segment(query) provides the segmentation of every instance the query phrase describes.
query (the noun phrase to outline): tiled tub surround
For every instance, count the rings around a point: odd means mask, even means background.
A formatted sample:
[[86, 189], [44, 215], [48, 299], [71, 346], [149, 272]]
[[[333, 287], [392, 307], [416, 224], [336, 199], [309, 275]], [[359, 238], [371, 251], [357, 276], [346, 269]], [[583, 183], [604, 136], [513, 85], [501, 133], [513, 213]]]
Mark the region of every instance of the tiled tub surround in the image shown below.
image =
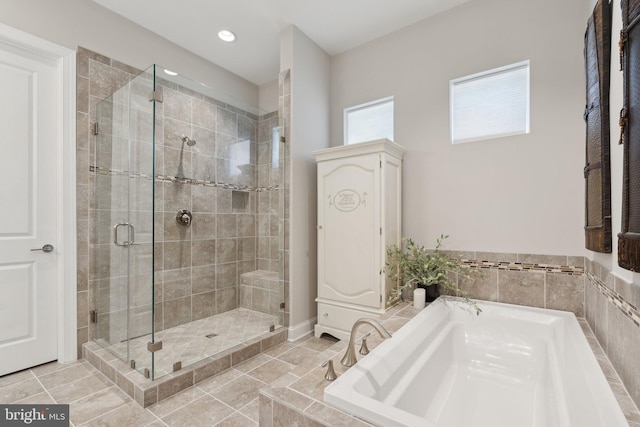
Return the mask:
[[[260, 391], [260, 425], [267, 427], [285, 425], [326, 426], [365, 426], [369, 424], [322, 402], [324, 388], [330, 383], [324, 379], [326, 368], [320, 367], [318, 362], [329, 359], [333, 360], [338, 376], [345, 372], [346, 368], [340, 364], [347, 343], [339, 342], [325, 348], [322, 353], [316, 360], [317, 365], [301, 378], [290, 377], [291, 384], [277, 384]], [[584, 318], [578, 320], [583, 331], [631, 427], [640, 427], [640, 414], [621, 382]], [[404, 302], [390, 310], [381, 317], [381, 323], [393, 334], [418, 312]], [[371, 350], [382, 341], [374, 330], [363, 327], [359, 331], [358, 346], [364, 334], [372, 332], [366, 342]], [[358, 358], [364, 357], [358, 354]]]
[[[282, 277], [284, 265], [284, 195], [277, 182], [283, 178], [281, 169], [273, 164], [274, 160], [282, 163], [285, 153], [273, 150], [273, 127], [278, 124], [278, 113], [272, 113], [259, 117], [161, 80], [160, 90], [164, 99], [158, 106], [156, 125], [156, 163], [155, 328], [159, 331], [239, 307], [239, 275], [258, 268], [273, 269]], [[107, 186], [113, 174], [136, 174], [135, 179], [150, 181], [150, 162], [141, 171], [110, 170], [106, 168], [89, 170], [94, 161], [94, 138], [91, 125], [96, 119], [96, 104], [136, 77], [141, 71], [80, 47], [78, 53], [77, 187], [78, 231], [78, 347], [93, 338], [95, 325], [89, 322], [89, 310], [96, 306], [96, 292], [103, 292], [107, 307], [99, 307], [99, 313], [116, 312], [124, 307], [126, 280], [116, 280], [112, 288], [104, 286], [110, 274], [99, 263], [108, 257], [94, 256], [100, 243], [90, 237], [97, 206], [93, 203], [102, 190], [96, 192], [91, 181], [100, 175], [107, 176]], [[132, 295], [145, 301], [133, 315], [138, 314], [145, 319], [133, 336], [150, 331], [150, 282], [150, 273], [136, 278], [143, 282]], [[178, 209], [190, 209], [194, 216], [192, 226], [184, 230], [176, 225], [175, 216]], [[235, 174], [234, 162], [240, 154], [250, 162], [242, 166], [243, 173]], [[188, 135], [197, 141], [195, 146], [182, 145], [181, 135]], [[138, 136], [145, 125], [150, 134], [150, 123], [144, 123], [133, 132]], [[286, 322], [280, 309], [279, 324]], [[108, 335], [110, 322], [106, 322]]]
[[[105, 350], [93, 343], [86, 344], [103, 355], [106, 361], [100, 361], [103, 374], [85, 360], [63, 365], [52, 363], [0, 378], [0, 400], [4, 403], [69, 403], [72, 426], [114, 427], [131, 426], [150, 427], [173, 426], [258, 426], [296, 425], [313, 427], [322, 426], [364, 426], [368, 424], [324, 404], [321, 397], [328, 381], [324, 380], [325, 369], [319, 365], [331, 358], [339, 376], [345, 371], [339, 361], [344, 354], [346, 343], [310, 336], [294, 342], [285, 342], [272, 346], [262, 353], [248, 359], [243, 357], [253, 353], [255, 345], [249, 346], [234, 359], [233, 354], [217, 365], [190, 372], [193, 377], [172, 376], [164, 379], [169, 381], [160, 389], [157, 381], [152, 385], [157, 388], [148, 395], [155, 401], [169, 389], [187, 387], [174, 395], [144, 408], [120, 388], [115, 383], [125, 384], [138, 398], [142, 398], [140, 391], [140, 375], [130, 370]], [[586, 322], [581, 318], [580, 323], [612, 388], [632, 427], [640, 427], [640, 416]], [[405, 303], [391, 309], [381, 320], [385, 327], [393, 333], [412, 318], [417, 312]], [[367, 339], [371, 350], [381, 342], [376, 333]], [[359, 332], [367, 332], [364, 326]], [[188, 371], [178, 372], [182, 376]], [[96, 359], [88, 357], [95, 364]]]
[[638, 284], [628, 282], [613, 274], [607, 269], [596, 262], [587, 259], [585, 263], [586, 274], [585, 287], [585, 311], [586, 319], [602, 347], [635, 403], [640, 407], [640, 365], [637, 360], [640, 353], [640, 313], [638, 309], [640, 305], [640, 288]]
[[482, 313], [477, 316], [473, 307], [460, 298], [442, 296], [422, 311], [369, 355], [359, 361], [357, 369], [351, 369], [324, 390], [324, 402], [376, 424], [387, 426], [422, 426], [426, 425], [492, 427], [534, 426], [555, 427], [579, 426], [584, 427], [623, 426], [627, 423], [575, 316], [569, 312], [485, 301], [476, 302]]
[[584, 317], [584, 258], [579, 256], [559, 256], [505, 253], [472, 252], [468, 251], [443, 251], [451, 256], [459, 259], [465, 264], [481, 270], [483, 275], [472, 279], [462, 279], [454, 278], [454, 283], [471, 297], [483, 300], [570, 311], [578, 317]]

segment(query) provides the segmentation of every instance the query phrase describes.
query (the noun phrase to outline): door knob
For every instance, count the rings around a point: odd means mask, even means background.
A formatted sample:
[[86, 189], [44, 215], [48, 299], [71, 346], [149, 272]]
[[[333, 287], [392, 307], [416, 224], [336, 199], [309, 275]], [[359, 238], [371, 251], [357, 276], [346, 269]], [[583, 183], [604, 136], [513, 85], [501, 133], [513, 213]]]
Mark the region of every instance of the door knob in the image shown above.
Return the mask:
[[53, 251], [54, 250], [54, 246], [50, 244], [46, 244], [39, 248], [31, 249], [31, 251], [42, 251], [48, 253]]

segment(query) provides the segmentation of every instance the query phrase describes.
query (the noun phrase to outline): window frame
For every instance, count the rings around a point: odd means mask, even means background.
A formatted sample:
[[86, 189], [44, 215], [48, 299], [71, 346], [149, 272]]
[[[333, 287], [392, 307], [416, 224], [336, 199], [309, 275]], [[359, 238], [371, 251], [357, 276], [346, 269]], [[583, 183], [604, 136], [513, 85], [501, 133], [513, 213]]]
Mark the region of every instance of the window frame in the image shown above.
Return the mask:
[[350, 145], [359, 143], [364, 141], [350, 143], [348, 138], [349, 134], [349, 122], [348, 118], [349, 114], [355, 112], [359, 111], [376, 106], [382, 105], [390, 102], [393, 103], [393, 115], [392, 119], [393, 133], [393, 138], [389, 139], [393, 141], [395, 135], [395, 103], [394, 96], [387, 96], [389, 97], [382, 98], [364, 103], [350, 107], [344, 108], [343, 113], [343, 145]]
[[[530, 103], [531, 89], [531, 80], [530, 59], [473, 74], [450, 80], [449, 85], [449, 111], [450, 143], [454, 145], [491, 139], [495, 139], [504, 137], [529, 134], [530, 132], [530, 119], [531, 107]], [[524, 131], [509, 132], [456, 140], [454, 138], [454, 86], [458, 85], [462, 83], [480, 79], [484, 77], [505, 73], [507, 71], [522, 69], [526, 69], [526, 89], [525, 93], [526, 97], [526, 115]]]

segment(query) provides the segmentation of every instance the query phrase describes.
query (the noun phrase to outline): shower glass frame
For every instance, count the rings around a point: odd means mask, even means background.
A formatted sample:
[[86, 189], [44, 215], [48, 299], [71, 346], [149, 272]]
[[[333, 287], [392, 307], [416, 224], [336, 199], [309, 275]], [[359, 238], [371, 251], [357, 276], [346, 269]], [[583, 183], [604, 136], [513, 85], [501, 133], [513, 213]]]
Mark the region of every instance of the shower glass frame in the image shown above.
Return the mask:
[[[168, 75], [163, 67], [153, 65], [97, 105], [94, 159], [91, 169], [94, 189], [91, 235], [92, 274], [95, 316], [94, 340], [151, 380], [172, 372], [158, 344], [168, 333], [165, 305], [167, 293], [164, 287], [163, 246], [169, 225], [163, 190], [169, 186], [190, 186], [213, 189], [232, 196], [230, 212], [216, 212], [213, 226], [219, 229], [218, 218], [243, 217], [255, 231], [247, 237], [237, 235], [236, 260], [225, 265], [215, 254], [212, 267], [216, 269], [216, 292], [228, 291], [219, 287], [218, 270], [235, 262], [235, 307], [240, 311], [251, 301], [276, 319], [272, 325], [275, 329], [284, 326], [285, 231], [285, 146], [279, 137], [278, 118], [236, 100], [180, 75]], [[228, 126], [216, 115], [215, 150], [194, 138], [191, 132], [178, 135], [182, 143], [165, 140], [168, 119], [165, 110], [168, 93], [188, 98], [193, 105], [204, 102], [210, 108], [229, 117], [236, 113], [245, 122], [253, 123], [252, 136], [245, 140], [239, 136], [222, 150], [219, 145], [229, 136], [221, 135], [217, 126]], [[189, 163], [183, 170], [183, 156], [187, 153], [195, 158], [197, 150], [213, 150], [215, 174], [198, 176]], [[243, 272], [269, 270], [278, 283], [269, 286], [269, 279], [259, 279], [256, 284], [244, 285]], [[230, 349], [225, 347], [176, 361], [184, 368], [198, 361]], [[228, 153], [249, 146], [250, 164], [241, 164]], [[167, 152], [176, 153], [181, 146], [178, 171], [169, 170]], [[235, 347], [270, 331], [264, 329], [238, 337]], [[191, 294], [191, 323], [203, 322], [202, 317], [195, 318], [195, 302], [199, 295]], [[236, 211], [235, 194], [240, 200], [249, 211]], [[223, 176], [222, 170], [240, 172]], [[214, 312], [218, 315], [219, 302], [216, 298]], [[201, 221], [198, 213], [194, 212], [194, 221]], [[255, 301], [266, 294], [268, 301]], [[194, 270], [194, 266], [190, 264], [183, 270]], [[222, 234], [235, 236], [230, 230]], [[192, 277], [189, 287], [195, 288]], [[200, 300], [199, 305], [211, 308]], [[188, 177], [184, 171], [194, 171]], [[176, 212], [184, 206], [175, 206]], [[174, 327], [186, 329], [182, 324]], [[197, 341], [203, 337], [190, 337]]]

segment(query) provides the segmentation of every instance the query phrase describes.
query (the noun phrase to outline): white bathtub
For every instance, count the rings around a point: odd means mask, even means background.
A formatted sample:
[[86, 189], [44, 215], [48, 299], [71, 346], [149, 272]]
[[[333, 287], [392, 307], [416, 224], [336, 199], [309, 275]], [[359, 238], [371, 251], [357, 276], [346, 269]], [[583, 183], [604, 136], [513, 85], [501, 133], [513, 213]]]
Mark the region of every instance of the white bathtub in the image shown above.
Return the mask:
[[616, 427], [628, 425], [573, 313], [488, 302], [477, 302], [483, 311], [478, 317], [465, 303], [455, 299], [440, 297], [325, 389], [323, 401], [379, 426], [472, 427]]

